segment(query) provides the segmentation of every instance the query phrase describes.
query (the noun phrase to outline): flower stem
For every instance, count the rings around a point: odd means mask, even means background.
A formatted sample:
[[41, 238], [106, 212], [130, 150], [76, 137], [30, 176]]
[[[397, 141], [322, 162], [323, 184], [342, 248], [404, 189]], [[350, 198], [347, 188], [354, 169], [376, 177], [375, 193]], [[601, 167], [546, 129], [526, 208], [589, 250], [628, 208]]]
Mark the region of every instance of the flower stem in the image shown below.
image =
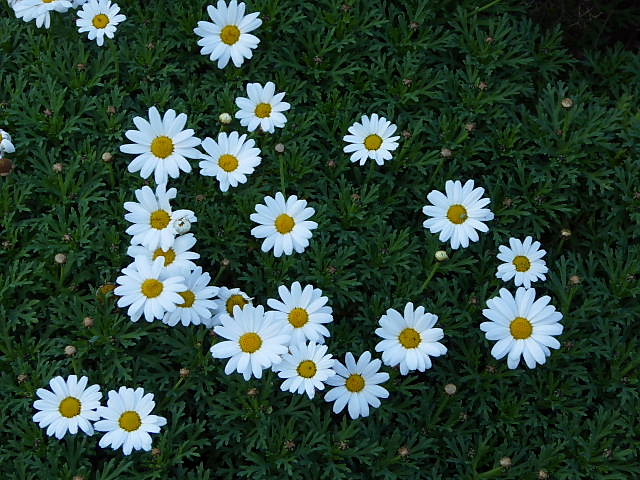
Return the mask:
[[281, 190], [282, 194], [286, 197], [285, 186], [285, 164], [284, 155], [280, 155], [279, 163], [280, 171], [280, 176]]
[[439, 263], [435, 263], [433, 267], [428, 276], [423, 283], [420, 289], [420, 292], [423, 292], [426, 288], [435, 274], [438, 270], [440, 266], [440, 264]]
[[474, 13], [478, 13], [490, 8], [495, 5], [501, 2], [503, 0], [494, 0], [485, 5], [476, 9]]

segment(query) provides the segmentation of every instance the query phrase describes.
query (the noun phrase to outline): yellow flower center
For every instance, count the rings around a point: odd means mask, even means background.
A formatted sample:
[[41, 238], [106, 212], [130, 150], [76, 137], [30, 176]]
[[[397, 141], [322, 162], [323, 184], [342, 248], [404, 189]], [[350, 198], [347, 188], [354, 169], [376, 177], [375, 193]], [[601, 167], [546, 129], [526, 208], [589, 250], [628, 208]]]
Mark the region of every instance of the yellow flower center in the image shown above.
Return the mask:
[[272, 107], [271, 104], [267, 103], [261, 103], [256, 106], [255, 111], [255, 115], [259, 118], [265, 118], [269, 117], [272, 111]]
[[248, 302], [242, 295], [237, 294], [230, 296], [226, 303], [226, 309], [229, 314], [233, 316], [233, 310], [234, 306], [238, 306], [242, 309]]
[[175, 261], [176, 257], [176, 252], [171, 248], [166, 251], [160, 248], [155, 250], [153, 257], [153, 261], [160, 256], [164, 256], [164, 266], [166, 267], [170, 265]]
[[295, 221], [290, 215], [286, 214], [281, 214], [276, 218], [275, 225], [277, 231], [282, 234], [286, 234], [292, 231], [295, 225]]
[[317, 367], [314, 361], [308, 360], [304, 360], [306, 361], [301, 362], [297, 368], [297, 373], [302, 377], [306, 378], [310, 378], [314, 377], [317, 371]]
[[239, 340], [240, 347], [242, 351], [251, 354], [259, 350], [262, 345], [262, 339], [258, 334], [253, 332], [249, 332], [241, 336]]
[[461, 224], [465, 222], [468, 217], [466, 208], [459, 204], [455, 204], [457, 205], [453, 205], [448, 209], [447, 216], [450, 221], [455, 224]]
[[130, 432], [138, 430], [142, 424], [140, 416], [137, 411], [126, 411], [120, 416], [119, 421], [119, 426], [126, 431]]
[[152, 213], [150, 217], [150, 222], [151, 226], [155, 229], [162, 230], [168, 226], [171, 220], [171, 216], [167, 211], [163, 210], [157, 210]]
[[224, 154], [218, 159], [218, 164], [223, 170], [227, 172], [231, 172], [235, 171], [238, 167], [239, 163], [238, 158], [234, 156], [229, 154]]
[[67, 418], [72, 418], [80, 414], [81, 408], [81, 402], [77, 398], [69, 396], [62, 400], [59, 406], [59, 411], [61, 415]]
[[179, 305], [178, 306], [178, 307], [185, 308], [191, 308], [194, 303], [196, 299], [195, 295], [192, 291], [188, 290], [183, 292], [178, 292], [180, 296], [184, 299], [184, 303]]
[[300, 328], [309, 322], [309, 315], [307, 311], [302, 308], [296, 307], [289, 313], [288, 318], [289, 322], [296, 328]]
[[382, 138], [378, 135], [377, 134], [374, 134], [367, 136], [364, 141], [364, 143], [365, 147], [369, 150], [378, 150], [382, 144], [383, 142]]
[[109, 18], [107, 15], [100, 13], [93, 18], [92, 22], [95, 28], [102, 29], [104, 29], [109, 23]]
[[155, 138], [152, 142], [151, 147], [151, 152], [157, 157], [163, 159], [169, 157], [174, 151], [174, 144], [172, 139], [166, 136], [160, 136]]
[[529, 270], [531, 266], [531, 262], [529, 260], [526, 256], [516, 256], [512, 262], [518, 272], [525, 272]]
[[421, 336], [419, 332], [412, 328], [405, 328], [400, 334], [398, 338], [402, 346], [408, 349], [412, 349], [418, 347], [421, 342]]
[[512, 336], [516, 339], [526, 339], [530, 337], [532, 333], [533, 329], [531, 322], [527, 319], [523, 317], [517, 317], [510, 323], [510, 331]]
[[146, 279], [142, 284], [141, 289], [143, 294], [148, 298], [155, 298], [159, 296], [162, 292], [164, 288], [162, 282], [156, 279]]
[[43, 3], [52, 3], [53, 1], [57, 1], [55, 0], [43, 0]]
[[236, 25], [226, 25], [222, 30], [220, 34], [221, 39], [225, 44], [229, 45], [233, 45], [238, 42], [241, 33], [239, 29]]
[[351, 374], [346, 381], [345, 385], [347, 390], [351, 392], [355, 393], [359, 392], [363, 390], [365, 386], [365, 381], [363, 377], [359, 374]]

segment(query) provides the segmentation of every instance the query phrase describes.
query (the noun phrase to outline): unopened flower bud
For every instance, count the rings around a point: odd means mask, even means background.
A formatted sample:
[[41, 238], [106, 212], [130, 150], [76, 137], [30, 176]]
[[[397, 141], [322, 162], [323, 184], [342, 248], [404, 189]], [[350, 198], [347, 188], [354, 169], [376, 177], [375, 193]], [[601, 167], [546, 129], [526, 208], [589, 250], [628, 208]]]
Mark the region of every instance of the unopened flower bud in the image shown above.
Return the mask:
[[443, 262], [449, 259], [447, 252], [443, 250], [439, 250], [434, 255], [436, 260], [440, 262]]
[[17, 380], [19, 384], [21, 384], [27, 381], [28, 377], [28, 375], [24, 374], [20, 374], [17, 376]]
[[564, 98], [561, 102], [562, 107], [567, 108], [567, 109], [572, 107], [574, 103], [572, 99], [570, 98]]
[[179, 372], [180, 376], [180, 377], [185, 378], [189, 376], [191, 372], [190, 371], [188, 368], [181, 368]]
[[274, 148], [277, 153], [282, 153], [285, 151], [285, 147], [284, 144], [280, 143], [277, 143]]
[[219, 119], [220, 123], [225, 124], [229, 124], [232, 122], [232, 118], [230, 114], [225, 112], [219, 115]]
[[563, 237], [570, 237], [572, 234], [571, 230], [564, 228], [566, 229], [562, 229], [561, 232], [560, 232]]
[[251, 388], [247, 391], [247, 395], [250, 396], [256, 396], [258, 393], [258, 389], [254, 387], [255, 388]]
[[500, 458], [500, 466], [504, 468], [508, 468], [512, 466], [512, 461], [510, 457], [505, 457], [507, 456]]
[[457, 388], [456, 385], [449, 383], [451, 384], [446, 384], [444, 388], [445, 392], [449, 395], [453, 395], [457, 392]]
[[109, 152], [104, 152], [101, 157], [104, 162], [108, 163], [112, 161], [113, 159], [113, 155]]
[[54, 261], [59, 264], [65, 264], [67, 261], [67, 255], [66, 255], [63, 253], [59, 253], [54, 256]]
[[543, 480], [548, 480], [550, 477], [549, 473], [545, 470], [543, 469], [538, 472], [538, 479]]
[[573, 275], [569, 278], [569, 282], [574, 285], [577, 285], [581, 283], [582, 279], [577, 275]]
[[14, 167], [13, 161], [8, 158], [4, 157], [0, 159], [0, 176], [4, 177], [9, 175], [12, 171]]
[[77, 351], [76, 347], [72, 345], [69, 345], [64, 348], [64, 353], [68, 356], [72, 356], [76, 354], [77, 352]]
[[400, 447], [397, 452], [400, 457], [405, 458], [410, 455], [410, 449], [406, 446], [404, 445]]
[[230, 261], [229, 259], [225, 258], [221, 261], [222, 265], [226, 267], [227, 266], [229, 266], [231, 262]]
[[452, 150], [451, 150], [447, 148], [442, 148], [440, 153], [442, 157], [447, 158], [451, 157], [453, 153]]
[[92, 317], [88, 316], [83, 319], [83, 323], [85, 327], [89, 328], [94, 326], [94, 320]]
[[63, 164], [59, 162], [53, 164], [52, 168], [54, 172], [59, 173], [63, 171]]

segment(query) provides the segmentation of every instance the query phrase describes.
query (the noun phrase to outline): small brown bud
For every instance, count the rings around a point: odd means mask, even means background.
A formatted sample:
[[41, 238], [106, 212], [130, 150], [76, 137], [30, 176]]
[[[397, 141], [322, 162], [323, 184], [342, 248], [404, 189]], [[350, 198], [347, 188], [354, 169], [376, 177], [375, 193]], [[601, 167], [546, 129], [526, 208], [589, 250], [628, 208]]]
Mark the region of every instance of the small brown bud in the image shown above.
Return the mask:
[[2, 242], [2, 244], [3, 248], [8, 249], [11, 247], [12, 247], [12, 243], [9, 241], [6, 240]]
[[54, 172], [58, 173], [62, 172], [64, 167], [62, 163], [58, 162], [53, 164], [52, 168]]
[[561, 102], [562, 107], [567, 108], [565, 109], [571, 108], [574, 104], [573, 100], [570, 98], [564, 98]]
[[580, 284], [582, 280], [580, 276], [577, 275], [573, 275], [569, 278], [569, 282], [574, 285], [576, 285]]
[[0, 176], [4, 177], [9, 175], [13, 170], [14, 169], [14, 165], [11, 159], [4, 157], [0, 159]]
[[493, 37], [489, 36], [487, 38], [486, 36], [485, 42], [489, 44], [494, 43], [495, 39]]
[[111, 105], [110, 104], [107, 108], [107, 113], [111, 114], [115, 114], [116, 113], [116, 109], [115, 106]]
[[476, 128], [476, 123], [474, 122], [470, 122], [465, 124], [465, 130], [467, 130], [469, 132], [473, 132]]
[[446, 393], [447, 394], [451, 396], [455, 394], [457, 392], [457, 388], [456, 385], [450, 383], [445, 385], [444, 389]]
[[156, 46], [157, 45], [153, 42], [151, 42], [147, 44], [147, 48], [150, 50], [154, 49]]
[[562, 229], [560, 233], [561, 235], [561, 236], [569, 238], [567, 237], [569, 237], [573, 234], [572, 233], [570, 229], [564, 228], [566, 229]]
[[403, 138], [407, 139], [412, 137], [412, 132], [409, 130], [403, 130], [401, 134]]
[[283, 446], [286, 450], [291, 451], [295, 448], [296, 444], [291, 440], [286, 440], [283, 442]]
[[19, 384], [25, 383], [27, 381], [28, 377], [28, 375], [24, 374], [20, 374], [17, 376], [17, 380]]
[[225, 265], [225, 267], [230, 265], [231, 261], [227, 258], [223, 258], [222, 262], [221, 262], [224, 267]]
[[509, 207], [512, 205], [513, 201], [510, 197], [506, 197], [502, 202], [504, 206]]
[[81, 475], [76, 475], [72, 477], [72, 480], [85, 480], [85, 477]]
[[64, 234], [62, 238], [63, 241], [68, 242], [69, 242], [73, 241], [73, 236], [70, 234]]
[[280, 143], [277, 143], [274, 148], [277, 153], [282, 153], [285, 151], [285, 147], [284, 144]]
[[550, 477], [549, 472], [543, 469], [538, 472], [538, 479], [543, 480], [548, 480]]
[[251, 389], [247, 390], [247, 395], [250, 396], [254, 396], [258, 395], [259, 392], [257, 388], [253, 387], [255, 388], [249, 388]]
[[440, 153], [442, 157], [446, 158], [450, 158], [453, 154], [452, 150], [451, 150], [447, 148], [442, 148]]
[[54, 256], [54, 261], [59, 264], [65, 264], [67, 261], [67, 255], [66, 255], [63, 253], [59, 253]]
[[113, 292], [117, 286], [113, 283], [106, 283], [99, 287], [99, 294], [106, 295]]
[[101, 157], [104, 162], [108, 163], [113, 161], [113, 154], [110, 152], [104, 152]]
[[400, 457], [402, 458], [406, 458], [410, 453], [410, 449], [405, 445], [404, 445], [400, 447], [397, 452]]
[[86, 328], [90, 328], [94, 326], [94, 322], [95, 323], [93, 318], [89, 316], [88, 316], [83, 319], [83, 324]]
[[354, 7], [351, 5], [347, 4], [343, 4], [341, 8], [343, 12], [347, 12], [351, 10]]
[[159, 448], [156, 447], [151, 450], [151, 454], [156, 457], [160, 456], [162, 452], [161, 451]]
[[413, 80], [409, 78], [406, 78], [402, 81], [405, 86], [411, 86], [413, 82]]
[[72, 356], [76, 354], [77, 352], [77, 351], [76, 347], [72, 345], [69, 345], [64, 348], [64, 353], [68, 356]]
[[327, 162], [327, 166], [331, 168], [335, 168], [337, 164], [336, 163], [334, 160], [330, 160]]
[[330, 274], [335, 274], [337, 272], [337, 268], [334, 266], [330, 265], [326, 267], [326, 271]]
[[47, 108], [43, 111], [44, 116], [51, 117], [53, 115], [53, 111]]
[[478, 84], [478, 88], [483, 91], [488, 89], [489, 86], [487, 82], [483, 81]]
[[490, 364], [485, 367], [485, 371], [489, 373], [495, 373], [497, 370], [496, 366]]
[[505, 457], [502, 457], [499, 462], [501, 467], [506, 468], [508, 468], [512, 466], [512, 461], [510, 457]]
[[477, 297], [472, 295], [469, 299], [469, 304], [474, 304], [474, 305], [478, 303], [478, 301]]
[[349, 442], [346, 440], [342, 440], [338, 442], [337, 445], [340, 450], [346, 450], [348, 447], [349, 449]]
[[206, 198], [207, 197], [203, 194], [199, 194], [197, 195], [196, 195], [195, 199], [197, 202], [201, 202], [205, 200]]
[[420, 23], [418, 23], [414, 21], [412, 21], [411, 23], [410, 21], [409, 27], [410, 29], [415, 31], [416, 30], [420, 27]]
[[86, 70], [87, 65], [83, 63], [78, 63], [76, 66], [76, 67], [78, 71], [82, 71]]
[[606, 458], [610, 458], [613, 453], [612, 449], [604, 449], [603, 452], [603, 456]]
[[179, 373], [180, 377], [185, 378], [189, 376], [191, 372], [190, 373], [190, 369], [182, 367], [179, 371]]
[[359, 194], [355, 193], [351, 195], [352, 200], [356, 201], [356, 202], [360, 200], [361, 198], [361, 196]]
[[324, 61], [323, 57], [319, 56], [315, 56], [313, 59], [314, 63], [318, 64], [323, 62]]

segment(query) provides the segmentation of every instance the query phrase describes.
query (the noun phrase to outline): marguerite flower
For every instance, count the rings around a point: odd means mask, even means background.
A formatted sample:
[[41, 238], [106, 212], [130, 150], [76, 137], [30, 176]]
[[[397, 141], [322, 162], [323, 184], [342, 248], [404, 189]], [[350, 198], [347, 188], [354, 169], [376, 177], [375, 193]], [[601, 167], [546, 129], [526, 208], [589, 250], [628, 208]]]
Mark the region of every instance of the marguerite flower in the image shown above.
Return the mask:
[[261, 161], [260, 148], [254, 148], [256, 142], [252, 139], [246, 139], [246, 134], [239, 136], [238, 132], [233, 131], [228, 135], [223, 132], [219, 133], [217, 142], [208, 137], [202, 142], [202, 146], [206, 153], [200, 155], [203, 160], [199, 164], [203, 176], [215, 176], [218, 180], [221, 191], [226, 192], [230, 186], [234, 187], [247, 182], [247, 175], [252, 174]]
[[192, 170], [187, 158], [196, 159], [200, 158], [201, 153], [195, 148], [201, 144], [201, 140], [193, 136], [195, 131], [191, 129], [183, 130], [187, 120], [187, 115], [183, 113], [176, 116], [176, 112], [172, 109], [167, 110], [162, 119], [156, 107], [150, 107], [149, 112], [149, 121], [135, 116], [133, 120], [138, 130], [128, 130], [124, 135], [135, 143], [120, 146], [120, 152], [137, 155], [128, 166], [128, 172], [140, 171], [141, 178], [147, 179], [154, 171], [154, 179], [158, 184], [167, 182], [168, 177], [178, 178], [180, 170], [188, 173]]
[[362, 116], [361, 121], [353, 124], [348, 130], [350, 134], [343, 137], [343, 140], [350, 144], [343, 148], [345, 153], [352, 153], [350, 158], [351, 162], [360, 162], [360, 165], [364, 165], [367, 159], [375, 160], [378, 165], [383, 165], [384, 161], [392, 159], [391, 152], [397, 149], [399, 136], [392, 136], [397, 129], [396, 125], [377, 114], [372, 114], [370, 118], [365, 115]]
[[487, 198], [481, 198], [484, 192], [482, 187], [474, 188], [474, 180], [467, 180], [463, 187], [460, 181], [455, 181], [448, 180], [445, 185], [446, 195], [436, 190], [431, 191], [427, 197], [432, 204], [423, 207], [423, 213], [431, 218], [423, 222], [423, 226], [433, 233], [440, 232], [439, 240], [443, 242], [449, 240], [453, 249], [457, 249], [461, 246], [467, 248], [470, 240], [474, 242], [478, 241], [479, 237], [476, 231], [486, 232], [490, 229], [483, 222], [492, 220], [494, 215], [488, 208], [484, 208], [491, 200]]
[[203, 272], [201, 267], [196, 267], [192, 272], [186, 271], [183, 274], [187, 289], [177, 293], [184, 299], [183, 303], [179, 304], [175, 310], [166, 313], [163, 319], [164, 323], [174, 327], [179, 321], [185, 326], [191, 324], [195, 325], [204, 324], [209, 327], [211, 326], [212, 310], [217, 308], [217, 301], [211, 300], [218, 292], [218, 288], [209, 285], [211, 278], [208, 272]]
[[316, 212], [312, 207], [306, 207], [307, 203], [305, 200], [300, 200], [294, 195], [285, 200], [283, 193], [277, 192], [275, 198], [268, 196], [264, 197], [265, 205], [261, 204], [255, 206], [256, 212], [250, 215], [250, 219], [260, 225], [251, 229], [251, 234], [258, 239], [264, 238], [261, 249], [266, 252], [272, 249], [275, 257], [280, 257], [283, 252], [287, 255], [292, 254], [294, 250], [301, 254], [309, 244], [309, 240], [312, 236], [311, 230], [317, 228], [318, 223], [307, 220]]
[[227, 340], [218, 343], [211, 347], [210, 351], [214, 358], [229, 358], [224, 371], [228, 375], [235, 371], [242, 374], [245, 380], [249, 380], [253, 376], [261, 378], [263, 369], [271, 367], [280, 363], [282, 355], [286, 353], [291, 336], [285, 332], [283, 324], [272, 320], [269, 316], [265, 316], [263, 306], [246, 305], [243, 309], [236, 305], [233, 312], [233, 318], [227, 317], [222, 319], [222, 325], [214, 327], [214, 332]]
[[140, 244], [155, 252], [158, 246], [167, 252], [173, 245], [176, 234], [175, 221], [184, 218], [192, 223], [197, 221], [195, 214], [190, 210], [180, 210], [172, 211], [169, 201], [175, 198], [178, 191], [174, 188], [166, 189], [166, 184], [157, 185], [155, 194], [150, 187], [144, 186], [134, 192], [139, 203], [133, 202], [125, 202], [124, 207], [131, 213], [125, 214], [125, 219], [133, 223], [125, 232], [134, 236], [131, 240], [132, 245]]
[[375, 350], [382, 353], [382, 359], [385, 365], [394, 366], [399, 365], [401, 374], [406, 375], [409, 371], [416, 370], [423, 372], [433, 366], [430, 357], [444, 355], [448, 349], [438, 341], [444, 337], [442, 328], [433, 328], [438, 319], [436, 315], [425, 312], [425, 307], [419, 306], [415, 310], [411, 301], [404, 307], [404, 316], [394, 309], [388, 309], [386, 315], [382, 315], [379, 321], [381, 328], [376, 329], [375, 334], [384, 339], [376, 345]]
[[326, 305], [328, 298], [322, 295], [322, 290], [316, 289], [311, 285], [306, 285], [303, 290], [300, 283], [296, 281], [291, 286], [290, 290], [283, 285], [278, 288], [278, 292], [282, 301], [274, 299], [267, 299], [267, 305], [275, 310], [268, 313], [275, 319], [285, 324], [292, 336], [292, 345], [309, 341], [322, 344], [325, 337], [331, 336], [328, 330], [323, 324], [333, 321], [332, 308]]
[[88, 40], [96, 40], [98, 46], [103, 46], [105, 37], [112, 39], [117, 29], [117, 25], [126, 20], [126, 16], [119, 14], [120, 8], [116, 3], [112, 4], [110, 0], [90, 0], [84, 4], [82, 9], [78, 11], [78, 18], [75, 23], [79, 28], [79, 33], [88, 32]]
[[538, 248], [542, 245], [537, 241], [534, 243], [531, 236], [527, 236], [524, 241], [514, 238], [509, 239], [510, 248], [503, 245], [499, 246], [500, 253], [496, 256], [500, 261], [507, 262], [498, 266], [496, 276], [506, 282], [513, 278], [516, 286], [523, 286], [530, 289], [532, 282], [539, 280], [545, 280], [548, 269], [545, 261], [541, 259], [547, 252]]
[[544, 296], [536, 300], [536, 293], [534, 289], [526, 289], [521, 287], [516, 290], [515, 299], [509, 291], [503, 288], [499, 291], [500, 296], [487, 300], [488, 309], [484, 309], [482, 314], [491, 321], [481, 323], [480, 328], [484, 332], [488, 340], [497, 340], [491, 351], [492, 356], [499, 360], [508, 354], [507, 362], [509, 369], [515, 369], [518, 365], [522, 356], [528, 368], [535, 368], [536, 364], [545, 364], [547, 356], [550, 356], [550, 348], [558, 349], [561, 345], [553, 336], [563, 333], [563, 325], [559, 323], [563, 316], [560, 312], [556, 311], [554, 306], [549, 305], [550, 297]]
[[327, 354], [328, 347], [324, 345], [318, 345], [311, 342], [307, 344], [291, 345], [289, 349], [290, 353], [284, 355], [281, 362], [275, 367], [279, 377], [285, 379], [281, 386], [281, 390], [301, 394], [306, 392], [309, 398], [313, 399], [316, 389], [320, 390], [324, 390], [324, 381], [336, 374], [332, 367], [335, 361], [331, 354]]
[[43, 26], [48, 29], [50, 26], [50, 12], [53, 11], [63, 13], [73, 6], [69, 0], [20, 0], [12, 5], [17, 18], [21, 18], [26, 22], [36, 19], [36, 25], [39, 29]]
[[218, 291], [216, 305], [211, 323], [213, 325], [221, 325], [223, 320], [224, 319], [233, 318], [235, 306], [239, 306], [241, 309], [252, 302], [252, 298], [238, 288], [231, 289], [224, 287], [220, 287]]
[[118, 391], [112, 390], [108, 392], [107, 407], [99, 407], [98, 412], [103, 419], [95, 423], [95, 430], [107, 433], [99, 440], [99, 447], [104, 448], [110, 446], [115, 450], [122, 448], [125, 455], [129, 455], [134, 450], [151, 450], [152, 439], [149, 433], [159, 433], [162, 426], [166, 425], [167, 421], [165, 417], [149, 414], [155, 406], [153, 399], [154, 395], [150, 393], [145, 395], [142, 388], [133, 389], [122, 386]]
[[68, 433], [76, 434], [79, 427], [84, 433], [91, 435], [95, 432], [91, 422], [98, 420], [99, 416], [96, 410], [100, 404], [101, 394], [99, 385], [92, 385], [87, 388], [88, 377], [84, 376], [78, 380], [76, 375], [70, 375], [66, 381], [60, 376], [52, 378], [49, 383], [52, 391], [40, 388], [36, 392], [39, 399], [34, 402], [34, 406], [38, 411], [33, 417], [34, 422], [38, 423], [41, 428], [47, 428], [46, 434], [61, 439]]
[[387, 390], [379, 385], [389, 379], [389, 374], [384, 372], [378, 372], [382, 363], [379, 359], [371, 360], [371, 354], [366, 350], [356, 362], [352, 353], [348, 352], [345, 357], [346, 361], [346, 366], [336, 360], [333, 367], [337, 375], [328, 378], [326, 383], [335, 387], [326, 393], [325, 398], [326, 402], [335, 402], [333, 408], [334, 413], [340, 413], [348, 404], [348, 410], [352, 419], [369, 416], [369, 404], [374, 408], [380, 407], [380, 398], [387, 398], [389, 394]]
[[198, 27], [194, 29], [194, 33], [202, 38], [197, 42], [202, 48], [201, 55], [209, 55], [212, 61], [218, 60], [218, 68], [223, 69], [231, 59], [236, 67], [240, 67], [245, 60], [252, 57], [252, 50], [256, 48], [260, 41], [257, 37], [249, 33], [259, 27], [263, 22], [258, 18], [259, 12], [252, 13], [245, 16], [245, 4], [234, 0], [227, 5], [223, 0], [219, 0], [216, 8], [209, 4], [207, 11], [213, 23], [204, 21], [198, 21]]
[[16, 152], [12, 141], [11, 135], [7, 132], [1, 129], [0, 130], [0, 158], [6, 153], [11, 153]]
[[196, 239], [194, 235], [190, 233], [185, 235], [181, 235], [176, 237], [173, 244], [169, 249], [165, 250], [159, 247], [154, 250], [149, 249], [141, 245], [132, 245], [128, 247], [127, 254], [134, 258], [139, 256], [143, 256], [151, 262], [159, 257], [163, 257], [164, 261], [164, 266], [168, 273], [175, 275], [182, 275], [182, 271], [190, 271], [195, 269], [196, 265], [192, 260], [200, 258], [199, 254], [189, 250], [196, 244]]
[[240, 120], [241, 125], [246, 127], [250, 131], [254, 131], [259, 125], [264, 132], [274, 133], [276, 127], [281, 129], [287, 120], [282, 112], [290, 109], [290, 104], [282, 101], [285, 93], [281, 93], [275, 94], [275, 84], [272, 82], [267, 82], [264, 87], [258, 83], [247, 83], [247, 90], [248, 98], [244, 97], [240, 97], [236, 98], [236, 104], [240, 109], [234, 116]]

